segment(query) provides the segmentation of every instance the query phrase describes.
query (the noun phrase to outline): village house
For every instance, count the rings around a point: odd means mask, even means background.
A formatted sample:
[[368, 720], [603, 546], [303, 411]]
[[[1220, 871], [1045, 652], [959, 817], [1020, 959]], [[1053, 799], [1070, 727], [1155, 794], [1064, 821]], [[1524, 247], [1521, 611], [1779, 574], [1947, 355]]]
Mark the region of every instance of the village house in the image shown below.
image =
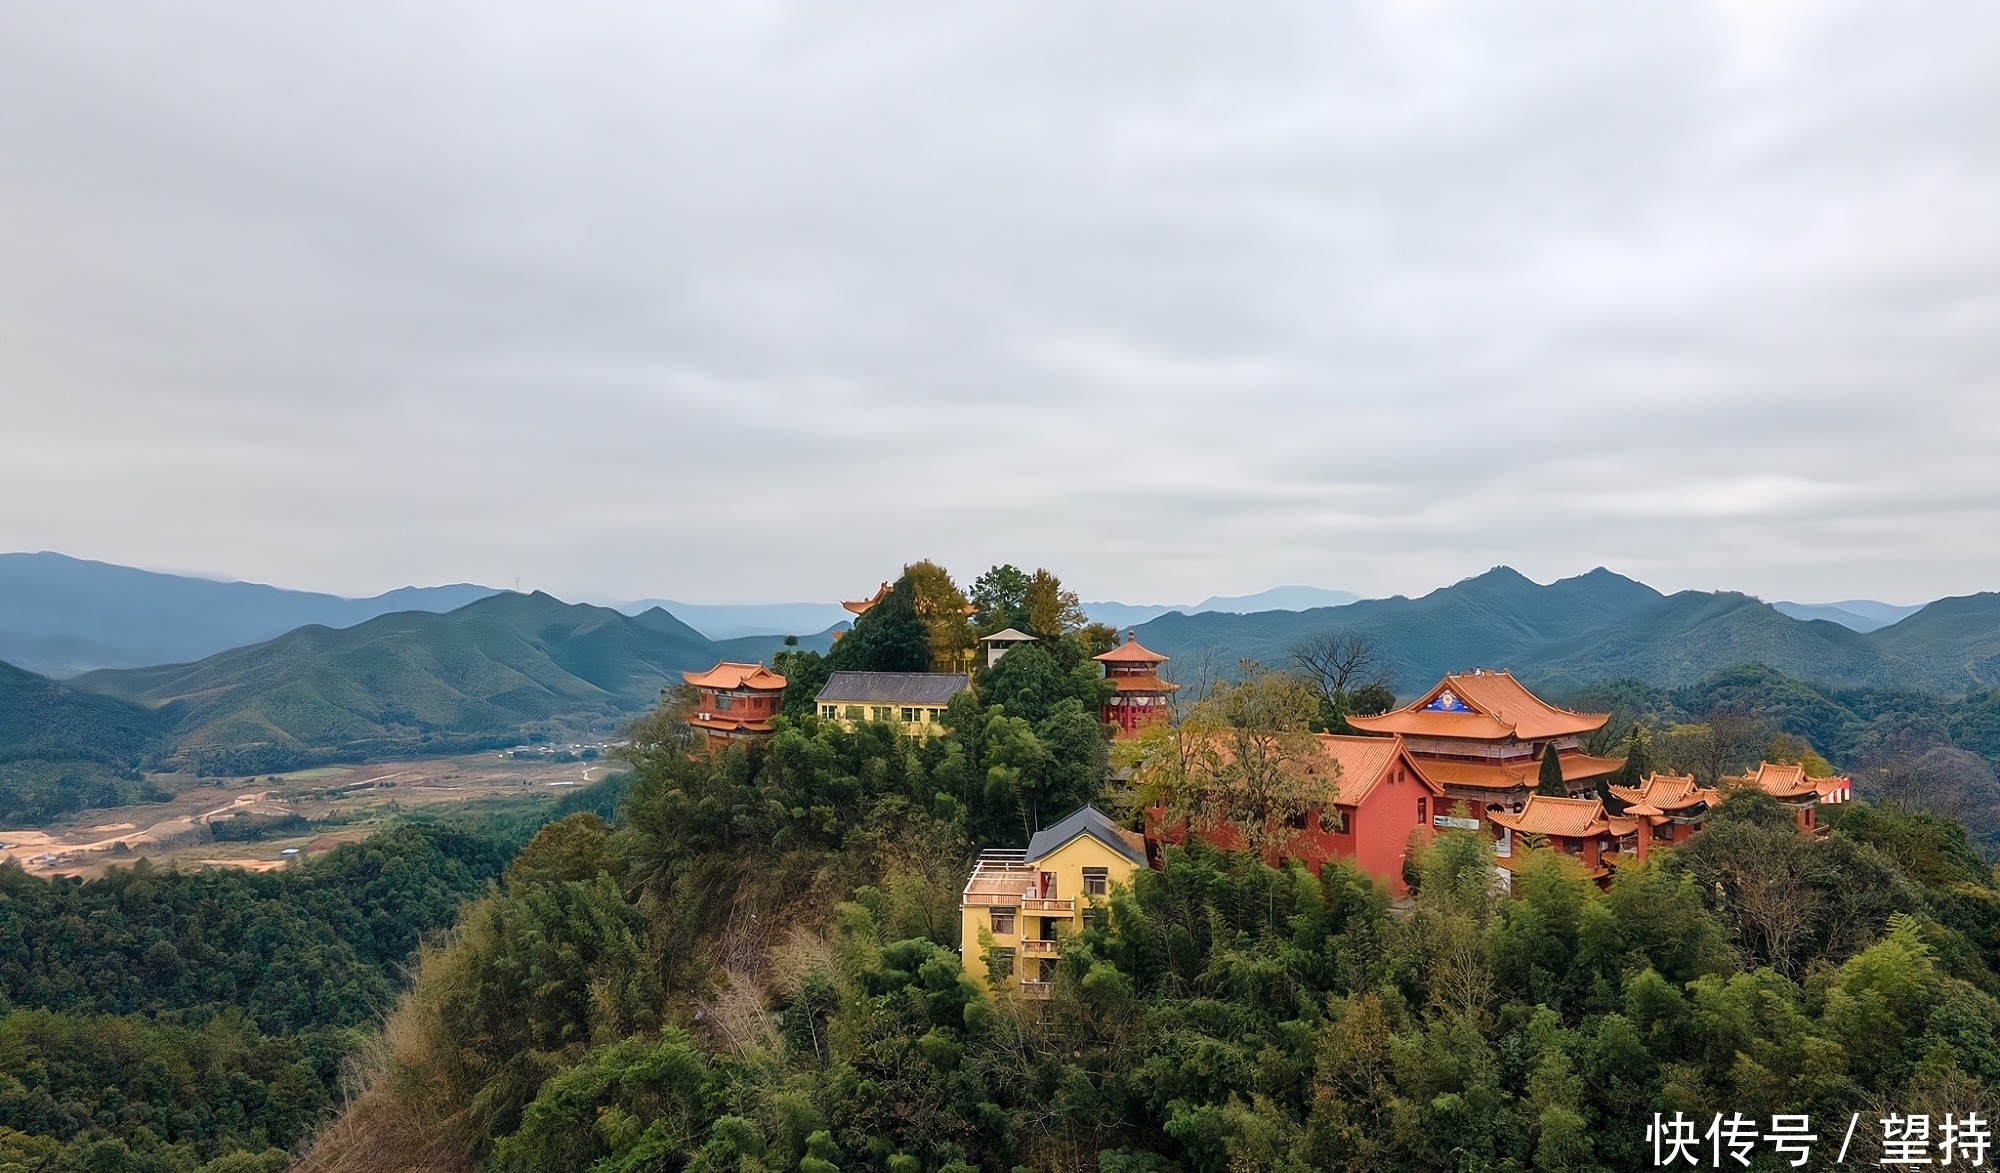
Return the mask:
[[1118, 827], [1094, 807], [1087, 806], [1035, 834], [1025, 850], [989, 850], [981, 854], [961, 898], [961, 956], [967, 973], [984, 976], [996, 990], [1011, 987], [1032, 1000], [1050, 997], [1062, 938], [1085, 927], [1085, 918], [1101, 908], [1113, 884], [1129, 884], [1135, 871], [1148, 866], [1143, 837]]
[[1489, 809], [1519, 811], [1538, 784], [1542, 756], [1550, 745], [1556, 747], [1565, 790], [1572, 796], [1588, 794], [1623, 765], [1623, 759], [1589, 755], [1582, 749], [1582, 738], [1604, 726], [1609, 714], [1574, 713], [1545, 703], [1508, 673], [1479, 670], [1447, 676], [1411, 704], [1376, 716], [1349, 716], [1348, 723], [1364, 733], [1400, 737], [1427, 777], [1443, 788], [1447, 807], [1464, 802], [1472, 819], [1481, 821]]
[[1119, 737], [1132, 737], [1145, 725], [1166, 718], [1171, 695], [1178, 687], [1161, 679], [1157, 671], [1169, 658], [1146, 649], [1136, 641], [1136, 632], [1128, 630], [1124, 644], [1093, 658], [1105, 666], [1105, 676], [1115, 690], [1103, 705], [1101, 720], [1117, 727]]
[[736, 741], [768, 737], [773, 732], [769, 721], [777, 714], [787, 680], [759, 663], [720, 662], [704, 673], [683, 672], [683, 679], [697, 691], [697, 701], [685, 718], [687, 723], [704, 734], [712, 746], [724, 746]]
[[864, 722], [890, 723], [907, 736], [926, 737], [944, 733], [943, 712], [953, 697], [970, 688], [970, 678], [963, 674], [945, 673], [834, 672], [814, 699], [821, 721], [836, 723], [849, 732]]

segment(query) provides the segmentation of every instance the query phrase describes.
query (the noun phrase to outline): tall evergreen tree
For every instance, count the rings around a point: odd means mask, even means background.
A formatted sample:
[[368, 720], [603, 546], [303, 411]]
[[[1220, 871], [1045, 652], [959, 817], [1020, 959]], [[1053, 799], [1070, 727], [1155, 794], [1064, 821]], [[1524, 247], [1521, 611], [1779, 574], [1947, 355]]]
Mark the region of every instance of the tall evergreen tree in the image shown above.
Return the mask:
[[1635, 721], [1621, 747], [1625, 756], [1625, 763], [1611, 780], [1614, 784], [1627, 787], [1636, 787], [1652, 770], [1649, 740], [1642, 726]]
[[887, 595], [857, 619], [852, 629], [836, 643], [826, 661], [833, 671], [924, 672], [932, 670], [930, 631], [917, 609], [915, 587], [907, 574], [897, 580]]
[[1562, 769], [1555, 741], [1550, 741], [1546, 746], [1541, 762], [1538, 782], [1536, 793], [1553, 797], [1568, 797], [1568, 792], [1564, 782]]

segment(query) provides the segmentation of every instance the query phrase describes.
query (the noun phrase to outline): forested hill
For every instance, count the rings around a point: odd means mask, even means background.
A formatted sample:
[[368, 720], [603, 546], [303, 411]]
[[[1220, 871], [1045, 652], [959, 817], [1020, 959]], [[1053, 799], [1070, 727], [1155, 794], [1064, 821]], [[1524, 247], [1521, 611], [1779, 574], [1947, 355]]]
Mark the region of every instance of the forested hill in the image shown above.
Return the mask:
[[1825, 620], [1796, 620], [1745, 594], [1689, 591], [1668, 595], [1602, 568], [1542, 587], [1509, 568], [1501, 567], [1415, 599], [1402, 596], [1298, 612], [1168, 614], [1137, 627], [1140, 640], [1172, 658], [1182, 675], [1198, 670], [1204, 659], [1212, 671], [1231, 672], [1239, 659], [1283, 666], [1298, 643], [1321, 632], [1349, 631], [1364, 635], [1383, 658], [1395, 688], [1404, 693], [1423, 687], [1444, 673], [1480, 665], [1511, 670], [1532, 684], [1557, 690], [1625, 677], [1661, 687], [1686, 686], [1735, 665], [1760, 662], [1790, 677], [1838, 687], [1899, 687], [1951, 694], [2000, 685], [2000, 595], [1984, 594], [1941, 600], [1896, 624], [1865, 635]]
[[457, 751], [499, 743], [537, 731], [606, 734], [657, 702], [659, 691], [686, 670], [707, 667], [726, 654], [759, 657], [780, 646], [776, 637], [716, 644], [658, 608], [630, 618], [610, 609], [509, 592], [480, 600], [445, 615], [402, 611], [339, 630], [314, 625], [191, 664], [89, 673], [73, 682], [77, 688], [149, 706], [173, 706], [162, 752], [202, 769], [241, 772], [286, 768], [321, 757]]
[[93, 694], [0, 662], [0, 763], [34, 758], [93, 761], [120, 766], [128, 766], [155, 747], [176, 712], [170, 709], [151, 709], [120, 698]]

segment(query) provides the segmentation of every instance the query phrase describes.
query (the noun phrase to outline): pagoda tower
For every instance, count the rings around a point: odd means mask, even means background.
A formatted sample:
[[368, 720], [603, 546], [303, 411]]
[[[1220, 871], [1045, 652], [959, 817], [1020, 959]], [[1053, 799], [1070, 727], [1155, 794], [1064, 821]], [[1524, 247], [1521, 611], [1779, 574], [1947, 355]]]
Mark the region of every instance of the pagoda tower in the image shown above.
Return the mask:
[[1103, 705], [1102, 721], [1119, 726], [1121, 738], [1134, 735], [1143, 724], [1166, 718], [1170, 696], [1177, 686], [1160, 679], [1158, 668], [1170, 658], [1146, 649], [1136, 641], [1136, 633], [1128, 630], [1125, 643], [1093, 658], [1105, 665], [1105, 676], [1117, 690]]

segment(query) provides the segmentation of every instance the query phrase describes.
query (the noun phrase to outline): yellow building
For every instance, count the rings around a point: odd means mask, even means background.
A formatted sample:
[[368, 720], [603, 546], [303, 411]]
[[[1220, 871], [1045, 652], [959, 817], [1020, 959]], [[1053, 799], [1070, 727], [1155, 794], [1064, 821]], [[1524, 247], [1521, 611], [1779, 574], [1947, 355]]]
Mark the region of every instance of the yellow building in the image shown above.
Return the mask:
[[1034, 835], [1026, 850], [992, 850], [982, 853], [961, 899], [961, 955], [967, 972], [1013, 988], [1028, 998], [1050, 997], [1062, 936], [1081, 930], [1093, 907], [1101, 908], [1112, 884], [1129, 884], [1134, 871], [1148, 866], [1142, 835], [1118, 827], [1093, 807], [1088, 806]]
[[964, 674], [932, 673], [842, 672], [833, 672], [814, 700], [821, 721], [836, 722], [851, 733], [861, 723], [880, 722], [897, 726], [907, 736], [924, 737], [944, 732], [943, 713], [952, 698], [970, 687], [970, 678]]

